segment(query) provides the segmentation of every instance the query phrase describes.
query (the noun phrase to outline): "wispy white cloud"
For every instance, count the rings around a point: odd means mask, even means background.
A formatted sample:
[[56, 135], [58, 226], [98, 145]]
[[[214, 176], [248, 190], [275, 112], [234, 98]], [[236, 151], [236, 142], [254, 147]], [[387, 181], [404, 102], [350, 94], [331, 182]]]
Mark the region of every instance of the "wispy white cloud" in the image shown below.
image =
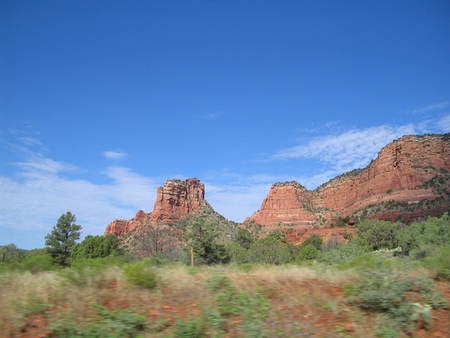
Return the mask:
[[126, 157], [127, 155], [127, 154], [123, 152], [117, 151], [107, 150], [109, 151], [105, 151], [102, 153], [105, 158], [115, 160], [120, 160]]
[[212, 182], [206, 182], [205, 185], [206, 193], [206, 197], [215, 210], [233, 221], [240, 222], [260, 208], [263, 199], [267, 193], [272, 183], [260, 183], [236, 184], [232, 182], [225, 184], [219, 184]]
[[414, 113], [421, 113], [433, 111], [442, 110], [446, 108], [450, 105], [450, 102], [448, 101], [442, 101], [444, 102], [439, 102], [431, 104], [421, 107], [417, 108], [412, 111]]
[[444, 133], [450, 132], [450, 114], [443, 117], [439, 120], [437, 124], [439, 129], [441, 129]]
[[17, 153], [24, 157], [23, 161], [12, 163], [16, 170], [15, 176], [0, 176], [0, 228], [4, 231], [8, 229], [20, 230], [24, 233], [32, 233], [35, 238], [28, 240], [35, 244], [28, 244], [42, 247], [45, 234], [51, 229], [60, 215], [69, 210], [78, 216], [78, 224], [83, 225], [83, 234], [101, 234], [108, 223], [115, 218], [130, 218], [140, 209], [150, 211], [153, 206], [156, 188], [159, 184], [154, 179], [141, 175], [126, 167], [110, 166], [104, 169], [103, 174], [107, 183], [98, 183], [85, 179], [80, 178], [79, 174], [85, 172], [74, 165], [53, 159], [45, 156], [37, 149], [33, 150], [38, 143], [32, 143], [22, 140], [18, 140], [20, 146], [25, 147], [26, 151]]
[[276, 160], [306, 158], [314, 158], [330, 165], [333, 171], [343, 171], [364, 166], [368, 164], [382, 147], [393, 140], [401, 136], [408, 134], [415, 134], [420, 132], [419, 128], [415, 125], [410, 124], [397, 127], [386, 125], [363, 129], [355, 129], [336, 135], [327, 135], [316, 138], [310, 141], [305, 144], [301, 144], [281, 150], [271, 157]]

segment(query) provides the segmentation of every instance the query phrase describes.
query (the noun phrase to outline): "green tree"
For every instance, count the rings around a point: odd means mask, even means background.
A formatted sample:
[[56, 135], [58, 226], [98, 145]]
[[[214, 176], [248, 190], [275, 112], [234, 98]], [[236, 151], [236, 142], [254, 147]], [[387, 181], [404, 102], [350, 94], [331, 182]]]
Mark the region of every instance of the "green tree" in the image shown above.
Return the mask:
[[400, 224], [387, 221], [371, 219], [368, 219], [357, 225], [357, 230], [361, 241], [366, 243], [367, 246], [372, 250], [376, 250], [384, 248], [391, 249], [398, 247], [398, 242], [397, 235], [402, 226]]
[[239, 228], [234, 237], [234, 242], [241, 246], [242, 248], [249, 249], [251, 245], [255, 240], [255, 236], [249, 231], [245, 229]]
[[70, 259], [71, 253], [80, 235], [81, 226], [76, 224], [75, 225], [76, 217], [71, 212], [67, 212], [61, 215], [56, 224], [50, 233], [46, 235], [46, 246], [55, 263], [61, 266], [68, 266], [70, 263]]
[[302, 245], [302, 247], [306, 247], [307, 245], [311, 245], [317, 249], [317, 251], [321, 251], [322, 247], [322, 239], [317, 235], [313, 235], [305, 240]]
[[72, 259], [87, 258], [97, 258], [111, 256], [118, 256], [123, 254], [123, 251], [120, 247], [120, 242], [118, 238], [114, 235], [111, 234], [106, 236], [86, 236], [82, 242], [75, 245], [71, 253]]
[[439, 218], [429, 217], [425, 222], [411, 224], [400, 229], [397, 235], [398, 244], [402, 249], [402, 254], [409, 255], [411, 251], [419, 249], [425, 250], [429, 247], [441, 246], [450, 243], [450, 219], [448, 213], [446, 213]]
[[188, 248], [192, 250], [195, 262], [199, 263], [208, 264], [227, 263], [231, 259], [226, 249], [225, 245], [218, 243], [217, 238], [217, 232], [216, 228], [205, 216], [195, 221], [191, 226], [186, 235]]
[[25, 255], [25, 250], [20, 249], [14, 244], [10, 244], [6, 245], [0, 246], [0, 263], [11, 263], [20, 261]]
[[271, 234], [266, 237], [258, 239], [257, 241], [252, 244], [248, 252], [249, 260], [254, 263], [277, 264], [284, 264], [290, 262], [293, 258], [294, 249], [293, 246], [275, 237]]
[[300, 262], [308, 260], [312, 260], [317, 258], [320, 252], [317, 248], [317, 247], [312, 244], [308, 244], [302, 246], [296, 259], [297, 262]]

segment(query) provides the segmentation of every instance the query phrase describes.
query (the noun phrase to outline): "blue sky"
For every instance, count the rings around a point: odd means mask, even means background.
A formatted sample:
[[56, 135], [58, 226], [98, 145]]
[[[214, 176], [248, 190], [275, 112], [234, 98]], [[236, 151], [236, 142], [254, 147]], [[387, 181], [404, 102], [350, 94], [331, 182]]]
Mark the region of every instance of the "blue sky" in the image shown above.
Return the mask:
[[216, 210], [232, 220], [241, 221], [258, 209], [271, 184], [278, 181], [297, 180], [311, 189], [342, 172], [367, 165], [384, 145], [405, 134], [450, 132], [450, 4], [447, 0], [419, 1], [37, 1], [2, 0], [0, 8], [0, 244], [14, 243], [23, 248], [43, 247], [45, 237], [62, 213], [69, 210], [76, 214], [85, 234], [100, 234], [113, 218], [131, 218], [138, 209], [152, 210], [156, 188], [169, 178], [199, 177], [207, 186], [207, 198]]

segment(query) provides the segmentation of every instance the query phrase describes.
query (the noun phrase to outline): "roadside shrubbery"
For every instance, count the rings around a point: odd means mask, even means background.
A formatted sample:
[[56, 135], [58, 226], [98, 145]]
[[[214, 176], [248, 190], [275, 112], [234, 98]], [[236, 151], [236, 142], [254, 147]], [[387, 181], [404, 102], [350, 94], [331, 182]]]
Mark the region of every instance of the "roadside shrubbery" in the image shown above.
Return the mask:
[[385, 315], [399, 327], [403, 329], [412, 329], [415, 320], [425, 320], [426, 327], [431, 326], [431, 317], [426, 314], [427, 309], [436, 308], [448, 308], [448, 302], [439, 294], [434, 289], [434, 284], [432, 280], [425, 276], [411, 276], [406, 273], [383, 268], [367, 270], [368, 271], [362, 273], [359, 281], [355, 283], [347, 285], [346, 290], [349, 296], [349, 302], [359, 305], [362, 309], [379, 313]]
[[152, 263], [145, 259], [144, 260], [134, 263], [129, 264], [124, 267], [124, 273], [128, 281], [133, 285], [150, 289], [155, 288], [157, 284], [157, 278], [155, 270], [152, 268], [151, 264]]

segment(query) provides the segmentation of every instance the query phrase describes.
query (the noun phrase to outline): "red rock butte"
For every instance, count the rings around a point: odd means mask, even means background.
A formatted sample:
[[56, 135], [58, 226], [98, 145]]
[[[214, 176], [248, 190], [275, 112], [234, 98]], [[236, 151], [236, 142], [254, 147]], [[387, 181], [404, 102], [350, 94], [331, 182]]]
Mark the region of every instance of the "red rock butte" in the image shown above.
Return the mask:
[[[246, 220], [263, 225], [272, 225], [280, 223], [285, 223], [308, 226], [316, 225], [325, 226], [330, 224], [340, 217], [347, 217], [360, 210], [376, 205], [387, 203], [406, 206], [404, 211], [395, 210], [391, 212], [381, 209], [371, 217], [394, 220], [401, 216], [408, 219], [431, 215], [439, 215], [450, 209], [449, 192], [450, 149], [449, 134], [441, 135], [405, 136], [385, 146], [378, 154], [377, 158], [364, 169], [350, 172], [333, 179], [313, 191], [308, 190], [296, 182], [277, 183], [272, 186], [260, 209]], [[430, 201], [422, 208], [413, 208], [423, 201]]]
[[142, 224], [155, 224], [175, 222], [187, 216], [208, 205], [204, 198], [205, 194], [204, 184], [201, 183], [199, 179], [193, 178], [184, 180], [173, 179], [166, 181], [164, 185], [158, 188], [156, 198], [152, 212], [146, 213], [141, 210], [130, 220], [115, 220], [110, 223], [105, 230], [105, 235], [110, 234], [114, 234], [120, 236], [132, 231]]

